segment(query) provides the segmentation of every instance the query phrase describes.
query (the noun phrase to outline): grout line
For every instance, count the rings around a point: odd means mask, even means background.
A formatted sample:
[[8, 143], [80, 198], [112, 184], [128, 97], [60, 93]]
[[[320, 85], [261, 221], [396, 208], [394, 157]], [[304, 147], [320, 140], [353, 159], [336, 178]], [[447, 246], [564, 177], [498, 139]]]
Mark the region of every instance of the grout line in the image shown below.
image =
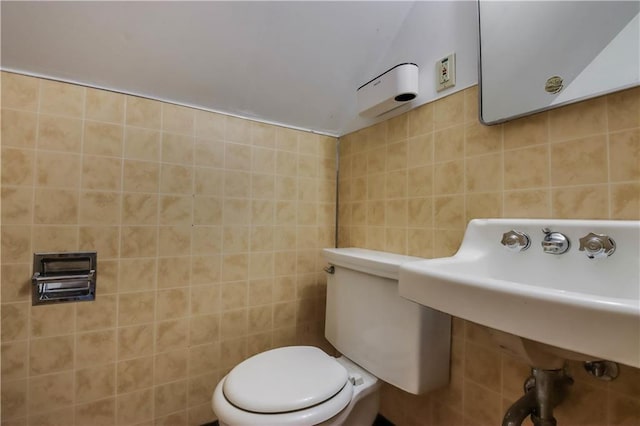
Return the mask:
[[430, 202], [430, 224], [424, 224], [428, 226], [430, 236], [430, 245], [428, 250], [429, 258], [434, 258], [435, 256], [435, 204], [435, 157], [436, 149], [435, 126], [435, 108], [432, 107], [432, 115], [431, 117], [432, 123], [430, 135], [431, 145], [431, 160], [429, 166], [431, 169], [431, 190], [427, 197]]
[[124, 173], [127, 142], [127, 126], [126, 122], [128, 102], [126, 96], [122, 94], [122, 103], [123, 105], [122, 118], [121, 169], [121, 174], [120, 181], [121, 185], [120, 196], [120, 207], [118, 227], [118, 239], [117, 256], [115, 263], [117, 268], [116, 273], [116, 287], [114, 295], [115, 307], [115, 351], [114, 374], [114, 421], [117, 423], [119, 413], [118, 404], [118, 384], [119, 380], [118, 373], [118, 366], [121, 360], [119, 355], [120, 345], [119, 333], [120, 327], [119, 321], [120, 303], [120, 296], [122, 248], [123, 228], [125, 181]]
[[[38, 81], [38, 98], [35, 115], [36, 115], [36, 123], [34, 147], [34, 156], [32, 165], [34, 172], [31, 183], [33, 192], [32, 199], [31, 229], [29, 243], [30, 248], [29, 252], [33, 253], [34, 245], [34, 230], [36, 203], [36, 191], [37, 169], [38, 148], [40, 140], [40, 114], [42, 99], [43, 86], [43, 81]], [[33, 337], [31, 331], [32, 326], [31, 321], [33, 305], [29, 299], [27, 302], [27, 358], [26, 362], [27, 366], [26, 373], [26, 400], [25, 404], [28, 408], [30, 404], [31, 384], [31, 377], [30, 373], [31, 369], [31, 345]], [[75, 336], [74, 338], [74, 358], [75, 356]], [[28, 409], [24, 417], [29, 417]], [[74, 365], [75, 367], [75, 358]]]
[[[156, 409], [155, 404], [156, 378], [156, 370], [157, 344], [158, 314], [157, 310], [158, 294], [158, 270], [160, 266], [160, 226], [161, 204], [161, 198], [162, 190], [161, 186], [162, 178], [162, 165], [160, 163], [158, 179], [155, 225], [156, 229], [156, 242], [155, 259], [154, 284], [152, 289], [154, 302], [153, 307], [152, 338], [153, 339], [151, 355], [152, 370], [151, 401], [151, 421], [155, 418]], [[165, 104], [160, 102], [160, 124], [157, 130], [159, 133], [158, 162], [162, 162], [163, 154], [164, 128], [164, 116]], [[128, 105], [128, 97], [127, 102], [125, 109]]]
[[505, 166], [505, 152], [504, 148], [505, 144], [504, 137], [504, 125], [500, 123], [500, 136], [501, 140], [500, 145], [500, 162], [501, 166], [500, 169], [500, 175], [501, 185], [500, 189], [501, 203], [500, 217], [505, 218], [505, 211], [506, 207], [505, 202]]
[[[462, 128], [463, 132], [462, 161], [463, 165], [462, 174], [462, 191], [461, 193], [463, 206], [462, 209], [463, 222], [465, 229], [469, 219], [467, 216], [468, 209], [467, 208], [467, 178], [468, 180], [467, 171], [467, 164], [468, 160], [467, 153], [467, 132], [468, 126], [464, 122], [464, 118], [463, 120]], [[467, 97], [463, 95], [463, 113], [466, 112], [466, 107]]]
[[[249, 149], [248, 170], [242, 170], [248, 174], [249, 183], [248, 194], [248, 200], [249, 216], [247, 246], [247, 255], [246, 283], [244, 284], [246, 289], [246, 298], [243, 315], [245, 321], [246, 327], [241, 334], [246, 342], [246, 351], [245, 356], [249, 355], [249, 341], [248, 337], [249, 329], [249, 317], [250, 305], [249, 301], [251, 289], [251, 262], [252, 254], [255, 253], [252, 249], [253, 239], [253, 230], [256, 225], [255, 222], [253, 206], [256, 199], [254, 196], [253, 171], [253, 162], [256, 149], [263, 148], [255, 144], [256, 131], [253, 124], [249, 124], [249, 130], [250, 134], [248, 147]], [[271, 206], [271, 217], [274, 218], [275, 214], [275, 204]], [[272, 271], [275, 271], [274, 259], [272, 255]]]
[[610, 150], [610, 138], [608, 113], [609, 103], [609, 96], [604, 96], [604, 116], [606, 132], [605, 136], [606, 162], [605, 166], [607, 169], [607, 218], [612, 220], [613, 213], [612, 209], [613, 205], [612, 194], [611, 163], [610, 158], [611, 155]]
[[547, 165], [548, 169], [547, 174], [548, 187], [547, 188], [547, 214], [548, 218], [553, 218], [553, 211], [554, 207], [553, 202], [553, 193], [552, 168], [552, 154], [551, 131], [551, 120], [548, 112], [544, 112], [545, 116], [545, 120], [547, 135]]
[[[80, 140], [80, 159], [79, 184], [76, 190], [78, 205], [77, 215], [75, 224], [76, 232], [76, 245], [75, 249], [79, 251], [80, 247], [80, 203], [83, 184], [84, 153], [85, 145], [85, 134], [86, 88], [82, 87], [82, 109], [80, 121], [81, 121]], [[76, 377], [79, 370], [77, 365], [78, 359], [78, 337], [77, 304], [75, 302], [71, 308], [73, 312], [73, 338], [74, 352], [72, 384], [72, 406], [78, 405], [76, 399], [78, 383]], [[74, 408], [72, 416], [74, 424], [76, 423], [76, 411]]]
[[194, 256], [194, 245], [195, 219], [196, 197], [196, 137], [197, 115], [194, 111], [192, 118], [192, 123], [193, 127], [192, 134], [190, 138], [191, 142], [191, 163], [192, 173], [191, 196], [191, 221], [189, 257], [188, 261], [190, 262], [186, 286], [186, 295], [187, 299], [185, 316], [187, 325], [186, 330], [186, 379], [186, 395], [185, 397], [186, 405], [184, 409], [186, 413], [190, 405], [189, 385], [190, 359], [189, 353], [191, 346], [190, 340], [191, 336], [192, 300], [192, 268]]

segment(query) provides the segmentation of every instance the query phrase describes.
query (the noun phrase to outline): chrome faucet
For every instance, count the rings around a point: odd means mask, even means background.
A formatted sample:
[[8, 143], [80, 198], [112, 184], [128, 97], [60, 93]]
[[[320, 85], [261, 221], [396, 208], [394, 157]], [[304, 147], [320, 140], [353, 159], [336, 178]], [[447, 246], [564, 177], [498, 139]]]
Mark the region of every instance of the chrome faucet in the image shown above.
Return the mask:
[[525, 233], [515, 230], [511, 230], [505, 233], [504, 233], [502, 238], [501, 243], [505, 248], [513, 252], [526, 251], [530, 246], [530, 240], [529, 236]]
[[549, 254], [560, 255], [568, 251], [570, 247], [570, 242], [568, 238], [563, 234], [558, 232], [553, 232], [548, 228], [543, 228], [542, 231], [545, 235], [541, 244], [544, 252]]
[[579, 251], [585, 251], [588, 258], [593, 259], [605, 258], [610, 256], [615, 252], [616, 246], [615, 241], [607, 235], [590, 232], [589, 234], [579, 239], [580, 243]]

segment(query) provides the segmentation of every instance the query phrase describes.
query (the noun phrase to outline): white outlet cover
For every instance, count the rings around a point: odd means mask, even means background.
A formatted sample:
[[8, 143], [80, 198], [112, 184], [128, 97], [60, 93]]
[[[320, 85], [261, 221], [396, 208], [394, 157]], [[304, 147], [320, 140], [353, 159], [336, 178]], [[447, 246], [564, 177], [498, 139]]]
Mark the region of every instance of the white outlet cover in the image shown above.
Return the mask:
[[[439, 92], [445, 89], [455, 86], [455, 52], [435, 62], [436, 64], [436, 90]], [[448, 78], [441, 78], [444, 72], [447, 74]]]

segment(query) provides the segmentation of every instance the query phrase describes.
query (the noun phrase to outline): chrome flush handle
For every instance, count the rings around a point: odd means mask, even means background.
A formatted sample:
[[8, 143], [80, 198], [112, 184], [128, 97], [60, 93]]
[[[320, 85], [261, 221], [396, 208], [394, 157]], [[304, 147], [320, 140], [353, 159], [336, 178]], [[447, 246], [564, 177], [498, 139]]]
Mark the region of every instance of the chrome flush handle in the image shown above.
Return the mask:
[[553, 232], [548, 228], [543, 228], [542, 231], [545, 235], [541, 244], [543, 248], [544, 253], [552, 254], [556, 255], [560, 255], [568, 251], [570, 247], [570, 242], [568, 238], [563, 234], [558, 232]]
[[504, 247], [510, 251], [514, 252], [518, 252], [526, 250], [530, 247], [530, 240], [529, 236], [525, 233], [514, 230], [511, 230], [503, 234], [502, 238], [501, 243]]
[[585, 252], [588, 258], [592, 259], [605, 258], [610, 256], [615, 252], [616, 246], [615, 241], [607, 235], [590, 232], [589, 234], [579, 239], [580, 245], [579, 250]]

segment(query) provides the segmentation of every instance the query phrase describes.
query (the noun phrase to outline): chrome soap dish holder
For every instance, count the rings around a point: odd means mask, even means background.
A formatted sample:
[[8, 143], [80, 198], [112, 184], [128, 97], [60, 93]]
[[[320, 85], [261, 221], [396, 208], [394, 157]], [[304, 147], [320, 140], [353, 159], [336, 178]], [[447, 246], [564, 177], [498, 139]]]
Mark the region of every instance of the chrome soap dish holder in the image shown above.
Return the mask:
[[34, 253], [33, 264], [32, 289], [32, 305], [95, 300], [97, 269], [97, 252], [63, 252], [59, 253]]

